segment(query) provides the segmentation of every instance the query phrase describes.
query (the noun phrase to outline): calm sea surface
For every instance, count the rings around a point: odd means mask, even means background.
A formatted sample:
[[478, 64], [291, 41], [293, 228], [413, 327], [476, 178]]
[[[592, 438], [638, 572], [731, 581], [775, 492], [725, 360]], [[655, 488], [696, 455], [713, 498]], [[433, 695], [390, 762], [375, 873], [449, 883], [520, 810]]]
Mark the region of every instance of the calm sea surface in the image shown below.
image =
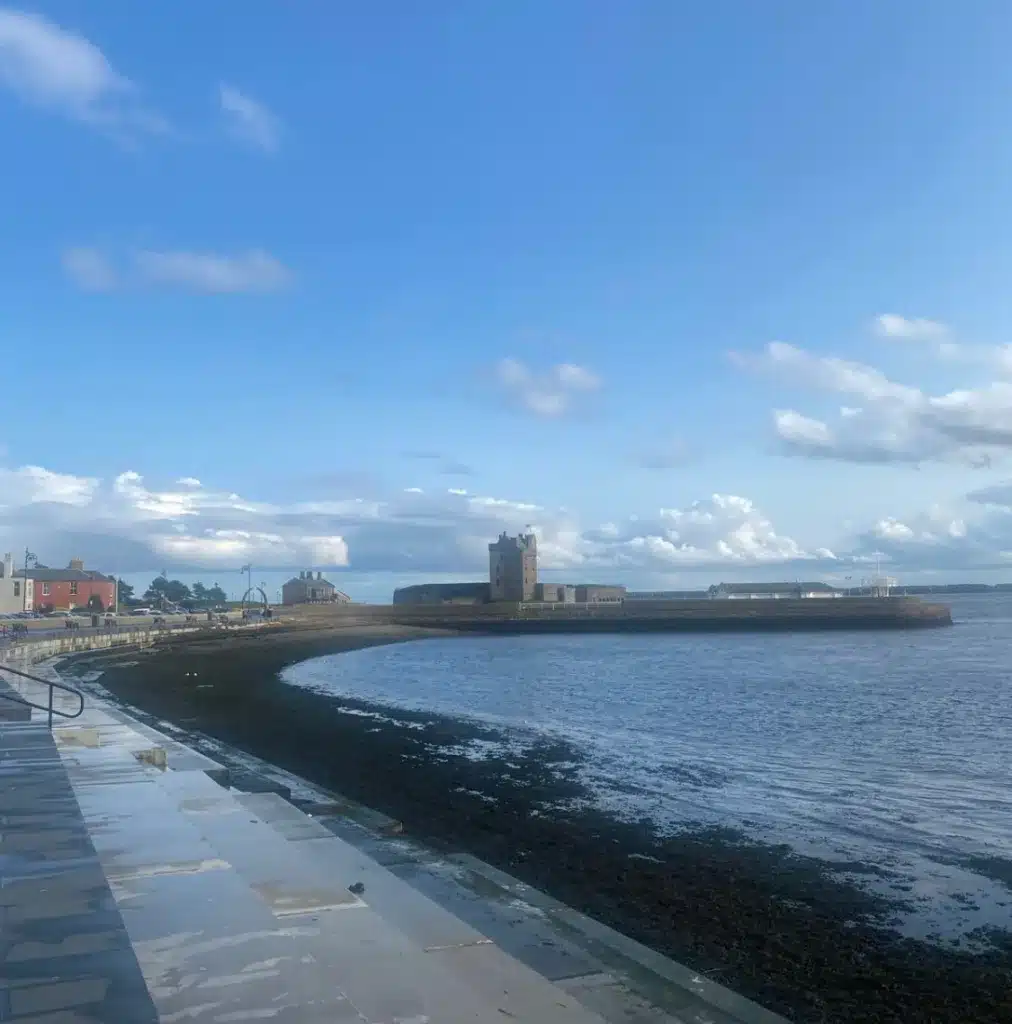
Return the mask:
[[623, 818], [648, 818], [667, 831], [718, 823], [834, 861], [860, 860], [887, 869], [886, 878], [862, 878], [861, 883], [917, 902], [896, 921], [909, 934], [956, 940], [978, 926], [1012, 926], [1012, 596], [971, 595], [951, 599], [955, 628], [925, 632], [482, 638], [428, 640], [314, 659], [285, 671], [288, 683], [389, 706], [464, 717], [502, 728], [502, 745], [476, 744], [470, 756], [498, 756], [546, 733], [566, 739], [583, 754], [583, 778], [597, 803]]

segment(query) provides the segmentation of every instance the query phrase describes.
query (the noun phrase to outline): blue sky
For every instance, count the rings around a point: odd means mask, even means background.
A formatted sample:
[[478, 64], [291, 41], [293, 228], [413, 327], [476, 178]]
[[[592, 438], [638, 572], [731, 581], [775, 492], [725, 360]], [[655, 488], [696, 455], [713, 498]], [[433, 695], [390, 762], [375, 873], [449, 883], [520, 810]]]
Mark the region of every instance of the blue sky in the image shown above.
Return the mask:
[[5, 139], [0, 273], [9, 409], [0, 431], [0, 543], [57, 564], [73, 554], [116, 573], [220, 574], [250, 560], [279, 579], [308, 564], [342, 576], [353, 596], [381, 597], [391, 584], [429, 575], [480, 575], [490, 537], [532, 523], [539, 532], [547, 574], [687, 587], [721, 578], [860, 575], [880, 557], [902, 578], [1003, 577], [1011, 548], [1012, 357], [1007, 350], [1011, 156], [1007, 111], [1012, 75], [1005, 51], [1012, 11], [1005, 2], [709, 3], [281, 3], [136, 5], [66, 1], [0, 8], [0, 128]]

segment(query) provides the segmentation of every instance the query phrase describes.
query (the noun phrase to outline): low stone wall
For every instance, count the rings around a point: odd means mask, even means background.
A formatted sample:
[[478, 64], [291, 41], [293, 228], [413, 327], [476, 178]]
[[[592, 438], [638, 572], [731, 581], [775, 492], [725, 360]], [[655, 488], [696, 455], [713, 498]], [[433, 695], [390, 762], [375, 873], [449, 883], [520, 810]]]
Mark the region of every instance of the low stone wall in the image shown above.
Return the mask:
[[[124, 646], [150, 646], [158, 636], [169, 635], [170, 631], [153, 630], [118, 633], [101, 633], [38, 638], [20, 642], [0, 649], [0, 665], [5, 663], [24, 665], [30, 665], [55, 657], [79, 652]], [[184, 630], [172, 630], [171, 634], [178, 634]]]
[[[67, 635], [31, 638], [0, 648], [0, 666], [6, 663], [22, 666], [31, 665], [56, 657], [77, 653], [119, 647], [148, 648], [160, 639], [210, 632], [206, 628], [196, 627], [154, 628], [141, 628], [118, 632], [87, 632], [67, 631]], [[235, 625], [229, 627], [230, 631], [249, 631], [264, 627], [256, 625]]]

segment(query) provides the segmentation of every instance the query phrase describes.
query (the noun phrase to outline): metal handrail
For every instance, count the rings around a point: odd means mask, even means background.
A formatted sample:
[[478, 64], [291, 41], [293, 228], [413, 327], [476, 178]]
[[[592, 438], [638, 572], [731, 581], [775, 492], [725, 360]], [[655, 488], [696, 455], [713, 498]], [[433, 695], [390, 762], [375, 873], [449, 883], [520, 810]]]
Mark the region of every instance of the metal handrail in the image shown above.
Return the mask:
[[[48, 727], [52, 730], [53, 718], [54, 714], [65, 719], [73, 719], [79, 717], [84, 711], [84, 695], [82, 691], [68, 685], [39, 677], [5, 665], [0, 665], [0, 672], [8, 672], [14, 675], [48, 686], [48, 704], [39, 704], [28, 700], [19, 694], [7, 693], [0, 692], [0, 699], [4, 699], [39, 710], [48, 712]], [[53, 707], [53, 694], [55, 688], [77, 696], [79, 703], [79, 708], [72, 714]]]

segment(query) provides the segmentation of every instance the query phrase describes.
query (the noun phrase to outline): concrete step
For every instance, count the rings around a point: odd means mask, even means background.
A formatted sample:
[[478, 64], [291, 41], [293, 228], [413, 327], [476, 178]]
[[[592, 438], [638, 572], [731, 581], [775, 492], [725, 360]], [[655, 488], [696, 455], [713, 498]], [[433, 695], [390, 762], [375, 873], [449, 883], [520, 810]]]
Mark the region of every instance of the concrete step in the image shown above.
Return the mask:
[[418, 861], [396, 852], [397, 842], [372, 836], [343, 819], [312, 818], [279, 797], [240, 794], [236, 799], [304, 852], [312, 852], [324, 864], [364, 884], [363, 899], [384, 919], [445, 961], [470, 984], [490, 993], [522, 967], [551, 983], [569, 1005], [576, 1003], [615, 1024], [734, 1024], [743, 1021], [784, 1024], [782, 1019], [578, 913], [470, 856], [458, 855]]
[[[142, 778], [81, 788], [85, 817], [90, 820], [128, 930], [162, 1018], [199, 1021], [252, 1019], [257, 1016], [305, 1021], [417, 1020], [502, 1023], [501, 1007], [482, 998], [342, 886], [315, 858], [307, 857], [201, 772], [160, 772], [132, 758], [121, 765]], [[537, 1017], [551, 1023], [568, 1019], [551, 1012]]]
[[241, 805], [232, 793], [223, 789], [203, 773], [167, 771], [157, 780], [183, 818], [214, 848], [219, 856], [233, 865], [276, 916], [281, 917], [359, 906], [361, 901], [348, 890], [349, 882], [326, 870], [313, 859], [303, 856], [268, 825]]
[[[499, 1003], [480, 996], [426, 950], [386, 922], [347, 889], [351, 881], [288, 841], [238, 799], [280, 801], [275, 794], [239, 794], [224, 790], [203, 771], [161, 770], [139, 756], [153, 737], [133, 731], [128, 723], [100, 721], [92, 714], [76, 730], [65, 730], [61, 749], [153, 999], [163, 1019], [203, 1021], [260, 1018], [307, 1021], [371, 1020], [502, 1021]], [[559, 1017], [549, 1005], [537, 1018], [574, 1024], [570, 1015]]]
[[[554, 978], [597, 975], [599, 966], [573, 949], [560, 948], [556, 936], [529, 930], [518, 944], [501, 916], [483, 915], [480, 922], [491, 926], [487, 932], [473, 926], [383, 866], [280, 797], [270, 794], [237, 794], [236, 801], [274, 829], [303, 857], [309, 856], [327, 873], [365, 886], [361, 897], [372, 911], [432, 957], [440, 966], [485, 1000], [498, 1000], [503, 1012], [523, 1020], [536, 1020], [550, 1007], [553, 1021], [586, 1021], [589, 1013], [577, 997], [554, 984]], [[513, 950], [506, 952], [497, 940], [503, 939], [526, 947], [527, 960], [518, 960]], [[627, 1004], [621, 1017], [623, 1024], [637, 1024], [637, 1019], [630, 1017]], [[678, 1023], [675, 1018], [655, 1014], [651, 1020]], [[470, 902], [485, 904], [475, 895]], [[458, 909], [463, 902], [458, 891]]]
[[[153, 738], [92, 716], [82, 727], [98, 738], [86, 744], [65, 742], [60, 749], [70, 766], [83, 815], [147, 985], [162, 1021], [247, 1020], [269, 1015], [272, 1021], [361, 1021], [342, 993], [329, 983], [322, 988], [307, 951], [295, 949], [290, 939], [313, 939], [302, 930], [283, 927], [236, 869], [222, 857], [179, 808], [179, 799], [159, 784], [164, 772], [138, 756]], [[200, 771], [185, 773], [202, 778], [213, 791], [224, 792]]]

